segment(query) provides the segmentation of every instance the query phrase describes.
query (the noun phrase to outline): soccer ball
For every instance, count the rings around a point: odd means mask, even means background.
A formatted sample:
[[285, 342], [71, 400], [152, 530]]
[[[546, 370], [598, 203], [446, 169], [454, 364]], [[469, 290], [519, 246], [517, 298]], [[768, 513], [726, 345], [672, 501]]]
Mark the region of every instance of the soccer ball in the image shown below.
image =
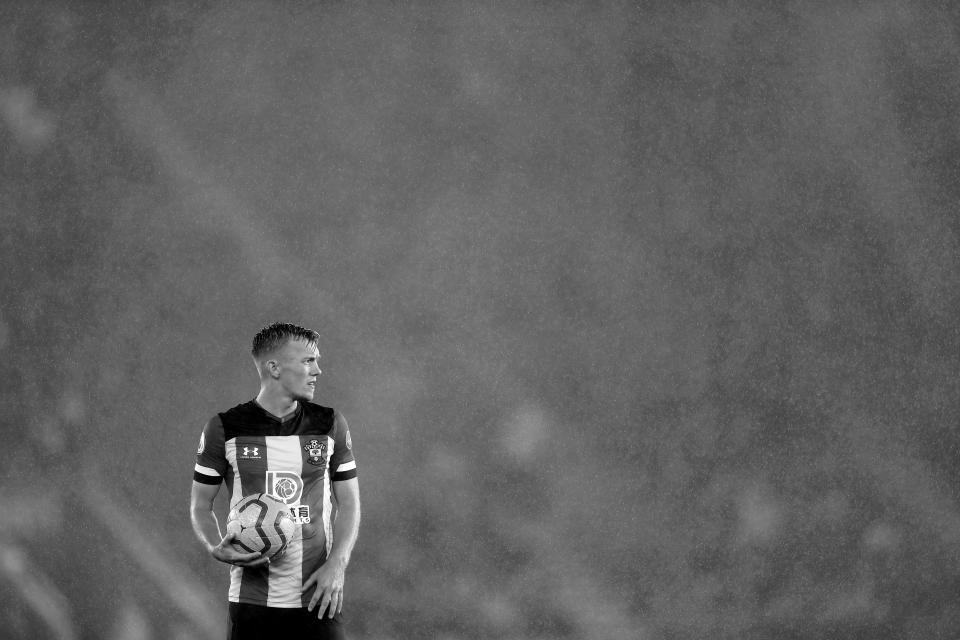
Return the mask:
[[284, 551], [296, 531], [296, 524], [287, 506], [281, 501], [263, 492], [246, 496], [233, 506], [229, 513], [226, 529], [228, 533], [234, 533], [233, 545], [238, 549], [247, 552], [259, 552], [270, 559]]

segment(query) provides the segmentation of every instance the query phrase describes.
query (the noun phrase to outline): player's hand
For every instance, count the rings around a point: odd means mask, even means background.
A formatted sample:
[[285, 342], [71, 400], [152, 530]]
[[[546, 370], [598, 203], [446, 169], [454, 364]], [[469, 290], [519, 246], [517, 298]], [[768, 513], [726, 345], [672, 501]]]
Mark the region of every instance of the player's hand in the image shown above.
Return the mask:
[[310, 587], [315, 585], [316, 589], [307, 606], [308, 611], [313, 611], [314, 607], [318, 607], [317, 617], [322, 618], [326, 610], [329, 618], [333, 618], [336, 614], [341, 612], [343, 603], [344, 567], [336, 562], [328, 561], [310, 575], [303, 585], [300, 592], [306, 592]]
[[233, 532], [228, 532], [223, 538], [220, 543], [213, 548], [211, 552], [214, 558], [227, 564], [248, 568], [252, 568], [269, 564], [270, 559], [257, 552], [243, 552], [238, 550], [233, 546], [232, 542], [235, 536]]

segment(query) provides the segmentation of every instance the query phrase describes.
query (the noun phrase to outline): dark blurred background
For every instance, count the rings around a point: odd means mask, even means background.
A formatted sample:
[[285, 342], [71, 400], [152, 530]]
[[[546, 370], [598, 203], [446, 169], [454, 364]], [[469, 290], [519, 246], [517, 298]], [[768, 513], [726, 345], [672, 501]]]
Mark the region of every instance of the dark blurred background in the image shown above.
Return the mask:
[[359, 462], [365, 518], [346, 584], [353, 639], [681, 639], [946, 638], [960, 633], [960, 519], [957, 464], [960, 144], [960, 9], [947, 2], [193, 2], [5, 2], [0, 9], [0, 350], [5, 368], [0, 468], [0, 638], [220, 639], [225, 631], [227, 574], [193, 540], [187, 510], [194, 454], [203, 422], [258, 391], [248, 343], [259, 327], [279, 319], [314, 327], [323, 335], [320, 401], [347, 414]]

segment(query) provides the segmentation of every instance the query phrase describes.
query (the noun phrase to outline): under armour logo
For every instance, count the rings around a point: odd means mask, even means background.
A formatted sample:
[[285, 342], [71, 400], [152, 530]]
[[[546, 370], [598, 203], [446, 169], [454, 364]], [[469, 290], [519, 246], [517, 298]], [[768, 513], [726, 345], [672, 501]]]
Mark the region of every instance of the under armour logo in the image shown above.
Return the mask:
[[239, 456], [242, 459], [256, 458], [260, 458], [259, 447], [244, 446]]

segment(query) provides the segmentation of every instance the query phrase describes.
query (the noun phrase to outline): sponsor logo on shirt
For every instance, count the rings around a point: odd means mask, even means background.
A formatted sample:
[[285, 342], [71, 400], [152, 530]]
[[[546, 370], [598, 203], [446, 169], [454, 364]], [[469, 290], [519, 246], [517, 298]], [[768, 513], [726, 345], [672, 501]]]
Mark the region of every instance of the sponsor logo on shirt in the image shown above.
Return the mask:
[[310, 515], [310, 509], [309, 505], [302, 505], [290, 508], [291, 514], [296, 522], [302, 524], [310, 524], [311, 520]]
[[245, 446], [237, 446], [237, 458], [245, 460], [258, 460], [262, 459], [261, 448], [260, 446], [245, 445]]
[[291, 472], [283, 471], [266, 471], [265, 482], [265, 486], [268, 494], [282, 501], [288, 505], [298, 505], [303, 489], [303, 482], [299, 475]]
[[295, 473], [283, 471], [267, 471], [265, 477], [265, 486], [268, 494], [280, 500], [289, 506], [290, 514], [298, 524], [309, 524], [311, 521], [309, 505], [299, 505], [303, 490], [303, 482], [301, 477]]

